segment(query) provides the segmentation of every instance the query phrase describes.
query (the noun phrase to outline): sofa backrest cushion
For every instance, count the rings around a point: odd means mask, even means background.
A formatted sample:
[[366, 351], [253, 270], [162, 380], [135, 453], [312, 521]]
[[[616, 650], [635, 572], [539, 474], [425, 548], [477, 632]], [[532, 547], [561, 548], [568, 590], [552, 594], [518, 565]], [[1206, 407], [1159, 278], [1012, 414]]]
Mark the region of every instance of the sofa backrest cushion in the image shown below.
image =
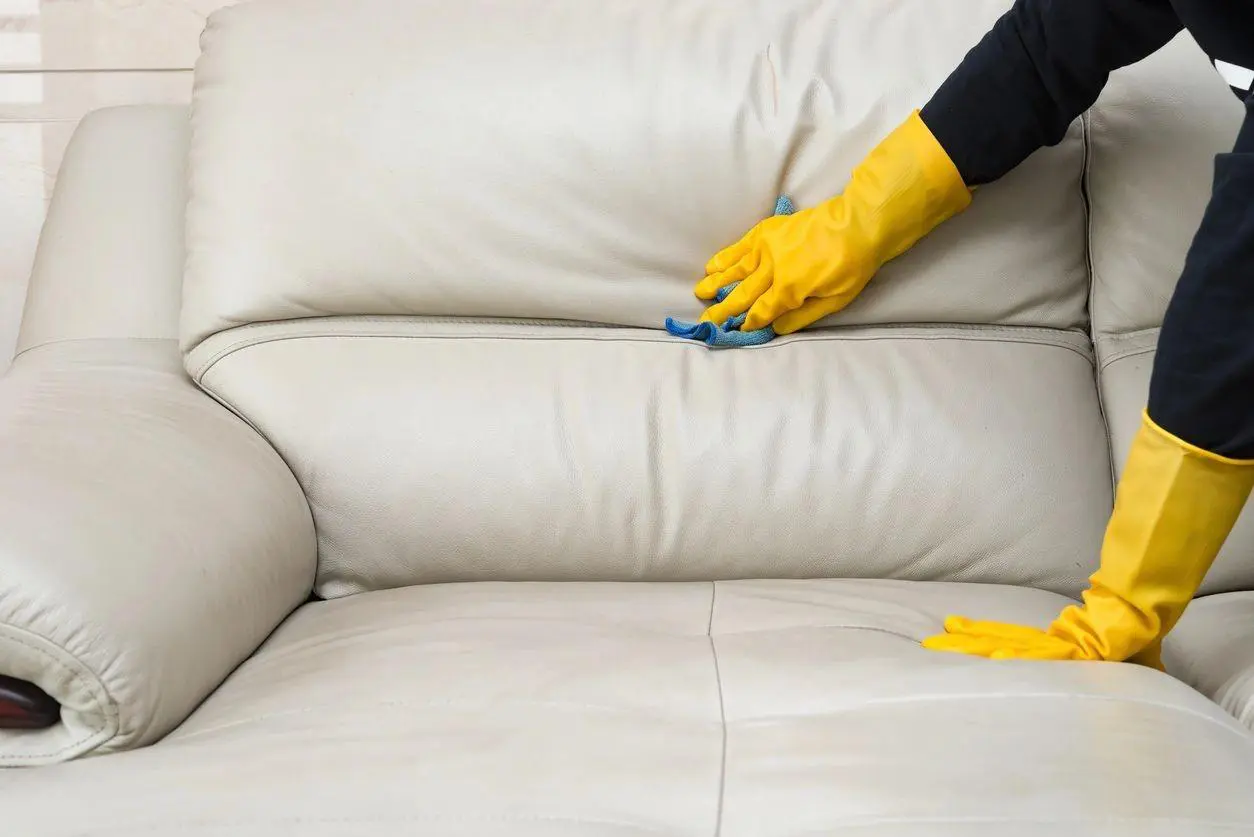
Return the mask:
[[706, 259], [768, 212], [782, 192], [803, 208], [835, 194], [871, 146], [921, 104], [1009, 3], [1003, 0], [943, 4], [922, 0], [464, 0], [255, 0], [213, 15], [196, 71], [182, 340], [191, 374], [271, 439], [303, 483], [318, 524], [323, 595], [428, 581], [471, 579], [657, 579], [851, 575], [1032, 584], [1074, 594], [1092, 569], [1111, 500], [1110, 467], [1088, 340], [1082, 126], [979, 195], [974, 207], [885, 269], [859, 301], [823, 327], [752, 350], [719, 353], [665, 336], [665, 316], [696, 317], [702, 306], [690, 293]]
[[[690, 293], [707, 258], [769, 212], [782, 192], [803, 208], [838, 193], [862, 155], [927, 97], [1007, 4], [1004, 0], [971, 0], [951, 9], [923, 0], [684, 0], [464, 0], [263, 0], [222, 10], [210, 19], [196, 71], [185, 338], [192, 343], [238, 324], [322, 315], [400, 315], [544, 318], [655, 328], [669, 315], [695, 316], [702, 306]], [[842, 323], [975, 322], [1070, 328], [1085, 324], [1086, 279], [1081, 185], [1082, 146], [1078, 127], [1067, 139], [985, 193], [969, 212], [889, 269]]]

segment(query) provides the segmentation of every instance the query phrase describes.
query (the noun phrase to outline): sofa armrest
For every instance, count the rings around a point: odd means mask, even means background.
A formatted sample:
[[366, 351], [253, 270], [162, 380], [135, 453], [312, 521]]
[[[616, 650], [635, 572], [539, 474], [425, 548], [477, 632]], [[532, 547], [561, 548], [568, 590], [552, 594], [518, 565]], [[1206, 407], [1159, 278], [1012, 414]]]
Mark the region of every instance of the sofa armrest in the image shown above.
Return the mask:
[[55, 342], [25, 352], [0, 382], [0, 674], [35, 684], [61, 703], [60, 723], [43, 730], [0, 730], [0, 766], [34, 765], [152, 744], [176, 726], [310, 594], [315, 570], [316, 546], [311, 515], [301, 490], [285, 463], [253, 429], [199, 390], [187, 378], [174, 340], [107, 339]]
[[1244, 591], [1212, 595], [1197, 599], [1189, 607], [1164, 644], [1164, 661], [1169, 672], [1215, 702], [1248, 728], [1254, 731], [1254, 592]]

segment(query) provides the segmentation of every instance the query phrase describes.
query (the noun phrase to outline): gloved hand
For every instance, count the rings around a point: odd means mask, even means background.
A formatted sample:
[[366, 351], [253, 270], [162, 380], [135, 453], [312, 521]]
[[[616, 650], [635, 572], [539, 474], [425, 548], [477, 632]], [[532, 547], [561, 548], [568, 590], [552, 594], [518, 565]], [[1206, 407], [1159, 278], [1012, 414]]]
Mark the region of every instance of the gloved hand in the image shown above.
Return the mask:
[[957, 169], [916, 112], [879, 144], [856, 168], [844, 193], [821, 204], [787, 217], [772, 217], [756, 225], [740, 241], [716, 254], [706, 266], [706, 277], [695, 288], [696, 297], [712, 301], [720, 288], [739, 281], [737, 289], [723, 301], [708, 308], [701, 319], [717, 324], [748, 311], [742, 330], [753, 331], [773, 324], [777, 333], [789, 334], [845, 307], [861, 292], [877, 270], [886, 262], [906, 251], [937, 225], [968, 206], [972, 198]]
[[1068, 606], [1046, 630], [949, 616], [945, 623], [946, 633], [923, 640], [924, 648], [1005, 659], [1133, 661], [1161, 669], [1160, 648], [1163, 637], [1172, 629], [1197, 591], [1254, 487], [1254, 461], [1233, 460], [1193, 447], [1160, 428], [1145, 413], [1117, 492], [1115, 507], [1106, 531], [1099, 567], [1083, 595], [1083, 606]]

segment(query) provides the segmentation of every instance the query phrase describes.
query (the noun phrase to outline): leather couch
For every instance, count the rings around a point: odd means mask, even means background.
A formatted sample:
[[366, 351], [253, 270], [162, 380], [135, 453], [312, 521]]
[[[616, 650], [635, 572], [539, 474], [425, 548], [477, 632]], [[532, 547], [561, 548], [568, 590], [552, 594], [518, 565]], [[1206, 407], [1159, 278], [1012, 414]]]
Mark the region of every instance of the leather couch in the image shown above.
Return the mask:
[[1230, 835], [1254, 829], [1254, 524], [1247, 513], [1165, 651], [1169, 674], [1129, 664], [996, 662], [920, 649], [948, 613], [1043, 624], [1083, 588], [1096, 563], [1113, 484], [1144, 402], [1158, 324], [1208, 193], [1211, 157], [1232, 142], [1241, 110], [1188, 38], [1120, 73], [1064, 140], [977, 194], [973, 207], [886, 268], [852, 308], [813, 329], [755, 348], [715, 352], [665, 335], [663, 318], [699, 314], [691, 289], [706, 258], [769, 211], [780, 193], [804, 207], [838, 192], [855, 161], [931, 92], [1008, 3], [1004, 0], [683, 0], [256, 0], [214, 14], [204, 32], [192, 106], [97, 111], [81, 123], [63, 166], [33, 272], [16, 363], [0, 383], [0, 673], [57, 701], [57, 724], [1, 734], [0, 829], [5, 835], [965, 835]]

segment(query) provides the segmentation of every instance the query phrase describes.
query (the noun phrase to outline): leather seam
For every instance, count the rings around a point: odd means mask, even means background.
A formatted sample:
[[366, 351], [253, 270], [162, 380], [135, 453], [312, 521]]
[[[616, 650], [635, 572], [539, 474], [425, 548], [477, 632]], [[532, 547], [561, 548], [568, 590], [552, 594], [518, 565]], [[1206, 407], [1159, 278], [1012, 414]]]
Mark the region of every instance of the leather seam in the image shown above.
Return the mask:
[[[373, 334], [359, 332], [336, 334], [293, 334], [242, 338], [213, 353], [190, 373], [198, 383], [218, 363], [231, 355], [248, 348], [293, 340], [332, 339], [336, 340], [351, 339], [453, 341], [487, 340], [494, 341], [518, 341], [531, 340], [543, 342], [614, 342], [659, 344], [708, 351], [707, 346], [680, 338], [660, 337], [647, 337], [527, 335], [419, 335], [392, 333]], [[889, 335], [869, 334], [810, 334], [800, 338], [778, 340], [758, 346], [743, 347], [738, 351], [764, 351], [781, 348], [796, 342], [831, 342], [838, 341], [881, 342], [898, 341], [902, 342], [947, 340], [994, 343], [1008, 345], [1033, 345], [1070, 351], [1092, 365], [1095, 361], [1092, 351], [1049, 335], [1026, 331], [995, 328], [971, 328], [968, 333], [950, 331], [931, 334]]]
[[1091, 339], [1096, 332], [1095, 315], [1098, 280], [1098, 272], [1094, 255], [1094, 216], [1091, 205], [1091, 173], [1094, 151], [1091, 132], [1090, 114], [1086, 112], [1080, 116], [1082, 153], [1080, 179], [1079, 183], [1081, 203], [1085, 221], [1084, 256], [1088, 281], [1088, 331]]
[[[118, 735], [119, 708], [104, 686], [94, 674], [88, 676], [90, 669], [58, 645], [23, 628], [7, 623], [0, 623], [0, 638], [32, 651], [52, 666], [69, 675], [72, 683], [83, 685], [94, 697], [103, 722], [95, 729], [90, 728], [79, 738], [55, 750], [22, 755], [0, 754], [0, 761], [30, 761], [54, 758], [82, 746], [97, 736], [101, 739], [92, 750]], [[46, 642], [66, 654], [77, 663], [79, 667], [73, 667], [30, 640], [28, 636]]]
[[[212, 332], [192, 346], [189, 351], [229, 333], [279, 329], [300, 329], [315, 335], [326, 333], [314, 331], [312, 325], [321, 322], [376, 325], [401, 324], [420, 327], [426, 325], [532, 327], [559, 330], [583, 329], [609, 332], [623, 331], [665, 334], [649, 326], [566, 319], [405, 314], [320, 314], [311, 316], [249, 322]], [[864, 322], [807, 329], [794, 335], [783, 335], [779, 338], [842, 331], [881, 329], [924, 328], [981, 331], [1036, 332], [1047, 334], [1066, 333], [1080, 333], [1087, 337], [1088, 333], [1081, 328], [1030, 324], [914, 320], [885, 322]]]
[[1093, 381], [1098, 411], [1104, 433], [1112, 496], [1117, 487], [1118, 479], [1114, 435], [1108, 411], [1103, 383], [1104, 366], [1100, 362], [1100, 355], [1094, 336], [1096, 328], [1097, 271], [1093, 251], [1093, 214], [1091, 207], [1090, 175], [1092, 154], [1090, 115], [1086, 110], [1080, 117], [1082, 158], [1079, 185], [1079, 193], [1084, 220], [1084, 260], [1087, 277], [1087, 307], [1088, 335], [1093, 351], [1095, 361]]
[[[1156, 352], [1157, 334], [1162, 328], [1155, 326], [1122, 334], [1108, 335], [1100, 337], [1098, 345], [1102, 347], [1113, 347], [1109, 354], [1104, 351], [1100, 352], [1100, 365], [1103, 370], [1115, 362], [1129, 357]], [[1146, 346], [1145, 340], [1152, 341]]]
[[48, 347], [79, 343], [117, 342], [134, 343], [177, 343], [177, 337], [166, 338], [156, 337], [107, 336], [83, 337], [55, 338], [36, 343], [23, 348], [12, 356], [9, 362], [14, 363], [25, 355]]
[[1149, 326], [1142, 328], [1127, 332], [1099, 335], [1099, 339], [1103, 342], [1123, 342], [1146, 337], [1160, 331], [1162, 326]]
[[[316, 324], [326, 322], [380, 326], [494, 326], [508, 328], [532, 327], [558, 331], [634, 332], [658, 336], [666, 342], [692, 342], [672, 337], [659, 330], [646, 326], [613, 324], [601, 322], [554, 319], [424, 315], [367, 315], [323, 315], [282, 320], [266, 320], [247, 323], [212, 333], [187, 350], [189, 353], [228, 334], [264, 331], [285, 330], [298, 333], [289, 336], [332, 336], [336, 332], [316, 330]], [[928, 321], [867, 322], [808, 329], [793, 335], [781, 335], [775, 343], [791, 338], [846, 332], [875, 330], [926, 329], [957, 331], [1056, 334], [1071, 333], [1089, 337], [1088, 331], [1078, 328], [1022, 324]], [[425, 336], [397, 328], [390, 332], [381, 331], [372, 336]]]
[[711, 581], [710, 615], [707, 630], [707, 635], [711, 652], [717, 690], [721, 736], [721, 746], [714, 837], [720, 837], [724, 808], [726, 781], [727, 751], [728, 731], [724, 694], [715, 637], [713, 633], [718, 581]]
[[1155, 347], [1141, 347], [1113, 353], [1101, 361], [1101, 368], [1103, 371], [1112, 365], [1119, 361], [1138, 356], [1152, 354], [1155, 352]]

